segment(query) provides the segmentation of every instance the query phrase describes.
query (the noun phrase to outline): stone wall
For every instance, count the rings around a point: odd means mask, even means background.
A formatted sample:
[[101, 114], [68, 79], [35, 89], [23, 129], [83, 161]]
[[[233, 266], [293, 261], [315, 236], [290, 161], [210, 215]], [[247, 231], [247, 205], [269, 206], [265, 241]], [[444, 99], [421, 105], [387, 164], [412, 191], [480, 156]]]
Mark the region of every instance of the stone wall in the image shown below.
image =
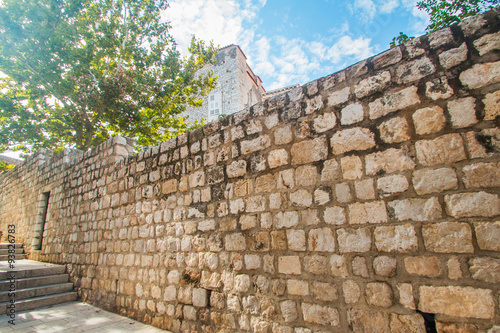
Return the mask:
[[[493, 11], [419, 38], [354, 65], [345, 70], [310, 83], [134, 156], [132, 141], [118, 137], [85, 154], [68, 150], [54, 157], [42, 150], [23, 165], [0, 175], [0, 205], [1, 231], [7, 232], [7, 224], [15, 224], [17, 239], [23, 241], [32, 259], [66, 264], [82, 300], [175, 332], [425, 332], [423, 317], [416, 310], [434, 314], [439, 332], [499, 332], [500, 241], [500, 60], [499, 11]], [[42, 250], [34, 250], [41, 233], [40, 201], [50, 192]]]

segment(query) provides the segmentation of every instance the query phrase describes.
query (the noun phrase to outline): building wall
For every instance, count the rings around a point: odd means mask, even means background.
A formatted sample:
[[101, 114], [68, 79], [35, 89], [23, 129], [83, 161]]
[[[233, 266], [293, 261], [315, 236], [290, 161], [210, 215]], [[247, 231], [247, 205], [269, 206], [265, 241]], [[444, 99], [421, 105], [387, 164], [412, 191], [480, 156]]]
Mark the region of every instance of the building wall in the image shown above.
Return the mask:
[[[23, 165], [0, 175], [0, 227], [6, 233], [8, 224], [14, 224], [16, 240], [24, 242], [30, 259], [66, 264], [81, 299], [112, 311], [177, 332], [425, 332], [423, 317], [415, 310], [436, 314], [438, 332], [495, 332], [500, 325], [499, 293], [500, 279], [500, 159], [499, 96], [500, 92], [499, 11], [492, 11], [446, 29], [422, 37], [332, 74], [133, 156], [131, 140], [116, 138], [85, 154], [69, 151], [52, 157], [43, 150]], [[40, 196], [50, 191], [49, 208], [41, 251], [32, 250], [33, 240], [40, 236]]]
[[198, 108], [188, 107], [184, 115], [189, 116], [188, 121], [190, 122], [205, 120], [210, 121], [217, 120], [218, 116], [210, 116], [208, 113], [208, 101], [211, 95], [220, 95], [222, 100], [222, 114], [227, 115], [240, 111], [261, 101], [262, 84], [259, 78], [254, 75], [246, 62], [246, 58], [237, 45], [232, 45], [221, 49], [217, 55], [217, 60], [215, 66], [207, 66], [200, 70], [200, 74], [206, 75], [211, 69], [217, 77], [218, 75], [217, 85], [204, 100], [202, 107]]

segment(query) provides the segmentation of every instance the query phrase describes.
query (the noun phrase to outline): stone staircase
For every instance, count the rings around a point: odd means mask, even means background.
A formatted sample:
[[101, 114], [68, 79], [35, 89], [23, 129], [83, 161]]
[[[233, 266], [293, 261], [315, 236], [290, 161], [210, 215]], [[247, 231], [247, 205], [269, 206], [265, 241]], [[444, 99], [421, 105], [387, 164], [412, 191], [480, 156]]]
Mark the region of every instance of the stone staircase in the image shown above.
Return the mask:
[[[69, 275], [65, 273], [66, 269], [65, 266], [28, 260], [24, 260], [25, 254], [18, 254], [23, 259], [16, 260], [12, 263], [5, 261], [0, 261], [0, 314], [9, 313], [22, 311], [77, 300], [77, 294], [73, 289], [73, 284], [69, 282]], [[7, 244], [0, 244], [0, 248], [3, 256], [3, 250], [8, 247]]]
[[20, 260], [25, 259], [27, 258], [25, 253], [24, 252], [23, 244], [15, 243], [16, 244], [4, 243], [0, 243], [0, 261], [6, 261], [10, 258], [8, 258], [9, 254], [9, 248], [12, 252], [13, 249], [15, 252], [15, 260]]

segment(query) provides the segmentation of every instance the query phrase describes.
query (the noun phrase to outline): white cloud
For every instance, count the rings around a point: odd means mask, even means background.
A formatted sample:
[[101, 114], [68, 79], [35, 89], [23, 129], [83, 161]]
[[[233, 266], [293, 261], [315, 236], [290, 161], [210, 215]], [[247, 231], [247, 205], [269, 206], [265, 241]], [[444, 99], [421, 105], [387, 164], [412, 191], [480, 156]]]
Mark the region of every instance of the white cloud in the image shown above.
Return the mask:
[[399, 7], [399, 4], [400, 6], [399, 0], [386, 0], [381, 4], [380, 11], [383, 13], [392, 13], [395, 9]]
[[373, 1], [371, 0], [355, 0], [352, 9], [354, 13], [355, 14], [360, 15], [361, 20], [372, 21], [377, 11], [377, 7]]

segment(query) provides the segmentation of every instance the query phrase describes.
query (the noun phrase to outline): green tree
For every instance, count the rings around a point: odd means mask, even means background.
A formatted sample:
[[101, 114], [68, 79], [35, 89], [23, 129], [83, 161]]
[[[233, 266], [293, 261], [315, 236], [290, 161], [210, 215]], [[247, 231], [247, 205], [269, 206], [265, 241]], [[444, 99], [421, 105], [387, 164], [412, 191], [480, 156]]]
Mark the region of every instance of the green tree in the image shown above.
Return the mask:
[[451, 25], [466, 18], [492, 8], [500, 3], [500, 0], [454, 0], [450, 1], [440, 0], [426, 0], [417, 2], [417, 8], [425, 11], [429, 14], [431, 23], [426, 29], [428, 31], [434, 31]]
[[405, 34], [402, 32], [401, 31], [398, 37], [394, 37], [390, 44], [391, 49], [392, 48], [397, 46], [395, 45], [399, 45], [404, 43], [410, 40], [412, 40], [416, 37], [410, 37]]
[[87, 150], [116, 135], [135, 137], [139, 146], [150, 146], [187, 130], [188, 124], [180, 115], [187, 105], [198, 106], [217, 82], [212, 73], [202, 77], [194, 73], [204, 65], [215, 61], [216, 47], [192, 38], [189, 57], [182, 58], [169, 31], [169, 24], [162, 21], [160, 13], [168, 7], [167, 0], [2, 0], [0, 5], [0, 152], [8, 148], [28, 152], [42, 147], [57, 149], [66, 146]]

